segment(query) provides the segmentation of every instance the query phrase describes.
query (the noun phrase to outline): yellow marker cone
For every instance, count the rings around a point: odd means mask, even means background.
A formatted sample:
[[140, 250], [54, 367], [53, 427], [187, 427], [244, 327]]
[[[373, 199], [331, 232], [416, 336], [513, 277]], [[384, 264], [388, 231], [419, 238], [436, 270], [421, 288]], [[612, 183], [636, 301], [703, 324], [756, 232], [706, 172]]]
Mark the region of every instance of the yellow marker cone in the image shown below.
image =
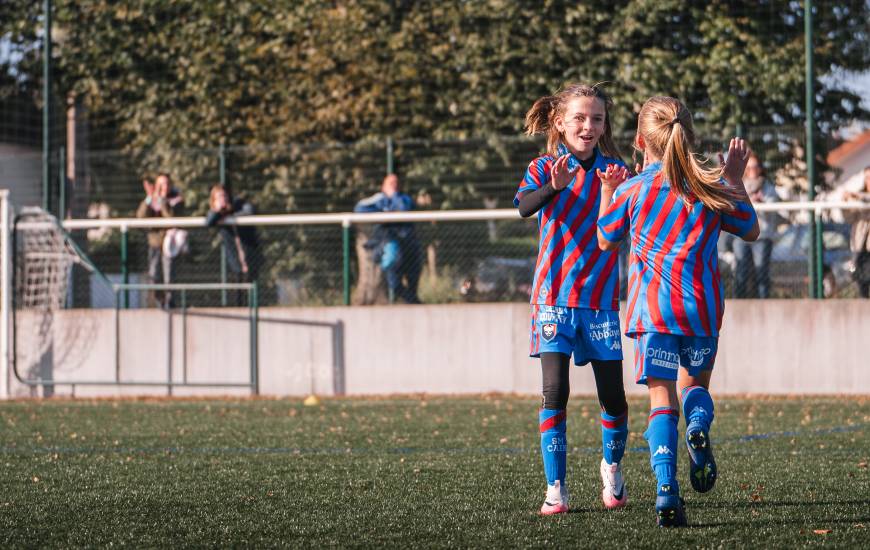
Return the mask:
[[306, 406], [316, 406], [320, 404], [320, 400], [319, 399], [316, 395], [312, 394], [305, 398], [306, 399], [302, 403]]

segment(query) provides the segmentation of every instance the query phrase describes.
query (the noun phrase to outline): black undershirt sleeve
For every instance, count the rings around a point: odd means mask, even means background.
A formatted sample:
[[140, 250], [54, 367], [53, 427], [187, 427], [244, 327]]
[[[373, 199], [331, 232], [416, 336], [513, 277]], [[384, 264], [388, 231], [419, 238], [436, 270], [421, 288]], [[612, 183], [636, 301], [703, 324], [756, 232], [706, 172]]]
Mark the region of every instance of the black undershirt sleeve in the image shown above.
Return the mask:
[[518, 209], [522, 217], [528, 217], [536, 213], [544, 206], [555, 196], [560, 193], [548, 183], [547, 184], [533, 191], [526, 192], [521, 196]]

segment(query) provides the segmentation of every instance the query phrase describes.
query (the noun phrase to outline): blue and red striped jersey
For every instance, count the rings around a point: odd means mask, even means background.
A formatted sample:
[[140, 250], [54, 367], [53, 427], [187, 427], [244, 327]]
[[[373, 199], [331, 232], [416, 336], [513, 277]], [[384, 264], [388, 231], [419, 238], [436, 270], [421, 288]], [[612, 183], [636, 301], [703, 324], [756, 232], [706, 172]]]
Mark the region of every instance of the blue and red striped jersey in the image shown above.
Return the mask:
[[653, 163], [638, 175], [619, 186], [608, 209], [597, 223], [607, 241], [618, 242], [629, 233], [630, 245], [626, 335], [631, 336], [648, 332], [695, 336], [718, 336], [724, 310], [724, 305], [718, 263], [717, 245], [721, 229], [742, 238], [755, 226], [756, 213], [749, 203], [737, 202], [733, 211], [719, 214], [706, 207], [699, 201], [684, 203], [664, 179], [660, 163]]
[[[579, 167], [575, 179], [538, 212], [539, 248], [532, 288], [531, 303], [536, 304], [610, 310], [618, 310], [618, 255], [614, 252], [601, 251], [597, 245], [596, 224], [600, 201], [600, 183], [595, 169], [605, 170], [608, 164], [625, 165], [622, 161], [604, 156], [596, 149], [596, 158], [591, 169], [586, 173], [572, 154], [568, 163], [569, 170]], [[520, 196], [549, 184], [553, 165], [556, 159], [548, 154], [532, 160], [514, 198], [514, 204], [518, 207]], [[563, 145], [559, 145], [559, 155], [567, 154], [569, 150]]]

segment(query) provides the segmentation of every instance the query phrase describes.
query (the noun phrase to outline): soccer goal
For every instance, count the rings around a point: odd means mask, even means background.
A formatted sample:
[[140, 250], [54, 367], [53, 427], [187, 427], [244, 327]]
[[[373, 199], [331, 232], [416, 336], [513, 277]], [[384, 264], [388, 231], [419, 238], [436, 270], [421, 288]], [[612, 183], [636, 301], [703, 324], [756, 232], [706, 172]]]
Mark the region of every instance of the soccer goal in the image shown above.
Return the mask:
[[[5, 374], [0, 394], [11, 395], [10, 380], [29, 388], [32, 396], [41, 388], [43, 397], [55, 394], [55, 387], [66, 387], [75, 395], [77, 386], [141, 386], [164, 387], [171, 396], [175, 388], [248, 388], [253, 394], [258, 392], [257, 326], [258, 322], [257, 288], [255, 283], [146, 285], [113, 282], [99, 270], [55, 217], [39, 208], [24, 207], [14, 216], [3, 193], [0, 197], [0, 251], [2, 255], [2, 315], [2, 352]], [[237, 369], [228, 375], [190, 366], [188, 344], [192, 332], [200, 345], [209, 338], [224, 338], [229, 330], [247, 348], [248, 368]], [[190, 308], [185, 297], [207, 292], [225, 292], [229, 290], [247, 296], [247, 314]], [[127, 310], [125, 297], [128, 292], [143, 290], [178, 293], [181, 305], [171, 309]], [[86, 281], [90, 289], [98, 289], [114, 307], [100, 310], [71, 309], [70, 290], [76, 279]], [[149, 355], [146, 361], [137, 361], [143, 348]]]

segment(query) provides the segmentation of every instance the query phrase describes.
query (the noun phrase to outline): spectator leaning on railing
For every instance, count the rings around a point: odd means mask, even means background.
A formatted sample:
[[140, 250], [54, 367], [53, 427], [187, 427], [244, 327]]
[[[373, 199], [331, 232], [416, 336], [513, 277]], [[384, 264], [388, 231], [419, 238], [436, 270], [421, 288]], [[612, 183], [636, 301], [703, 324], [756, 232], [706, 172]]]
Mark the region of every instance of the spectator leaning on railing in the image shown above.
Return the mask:
[[[378, 224], [365, 247], [373, 251], [374, 261], [378, 263], [385, 275], [391, 304], [399, 298], [410, 304], [420, 303], [417, 292], [422, 266], [422, 252], [413, 224], [409, 223]], [[394, 174], [388, 174], [383, 181], [381, 191], [357, 203], [354, 208], [354, 212], [385, 212], [408, 211], [415, 209], [413, 199], [408, 195], [400, 191], [399, 178]]]
[[[854, 278], [858, 286], [860, 296], [864, 298], [870, 297], [870, 210], [844, 210], [844, 217], [847, 223], [851, 224], [850, 248], [854, 255]], [[866, 166], [863, 172], [863, 190], [858, 192], [847, 192], [843, 195], [845, 199], [870, 203], [870, 166]]]
[[[245, 225], [227, 224], [217, 225], [221, 220], [228, 216], [240, 217], [255, 214], [255, 208], [251, 203], [240, 197], [233, 198], [228, 189], [218, 183], [211, 188], [209, 200], [209, 210], [206, 217], [206, 225], [210, 227], [217, 226], [222, 239], [222, 244], [226, 257], [228, 270], [234, 282], [256, 282], [262, 262], [257, 231], [255, 227]], [[242, 298], [238, 295], [237, 303]]]

